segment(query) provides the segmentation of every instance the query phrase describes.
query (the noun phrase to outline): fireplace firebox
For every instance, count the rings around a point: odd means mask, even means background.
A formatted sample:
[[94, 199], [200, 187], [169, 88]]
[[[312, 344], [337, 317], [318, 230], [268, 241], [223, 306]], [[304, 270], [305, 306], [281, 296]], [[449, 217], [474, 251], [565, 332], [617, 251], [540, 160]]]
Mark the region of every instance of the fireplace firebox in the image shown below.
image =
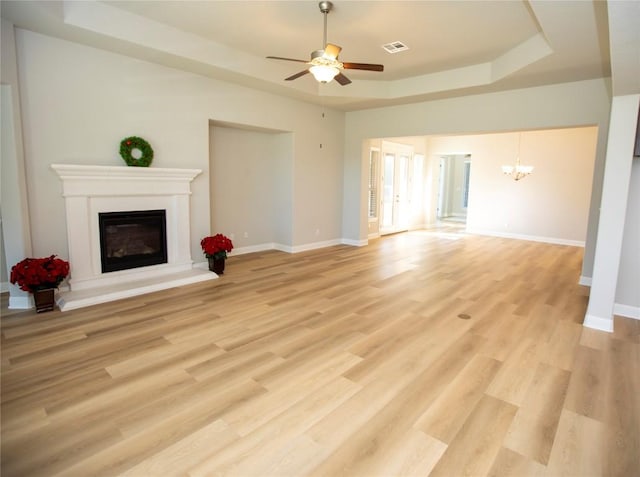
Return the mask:
[[160, 264], [167, 263], [166, 222], [166, 210], [145, 210], [141, 211], [113, 212], [99, 213], [99, 230], [102, 273], [111, 272]]

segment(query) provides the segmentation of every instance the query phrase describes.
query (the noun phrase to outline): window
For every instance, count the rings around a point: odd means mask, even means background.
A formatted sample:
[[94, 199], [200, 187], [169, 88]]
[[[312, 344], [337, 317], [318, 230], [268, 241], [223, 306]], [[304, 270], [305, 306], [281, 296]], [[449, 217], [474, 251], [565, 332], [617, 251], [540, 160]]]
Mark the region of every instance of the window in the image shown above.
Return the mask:
[[368, 200], [368, 218], [378, 218], [378, 174], [379, 154], [379, 150], [373, 148], [370, 150], [369, 171]]
[[415, 207], [422, 208], [423, 181], [424, 155], [420, 154], [414, 154], [413, 159], [413, 172], [410, 181], [409, 187], [412, 194], [412, 201]]
[[463, 172], [463, 186], [462, 195], [463, 193], [462, 202], [462, 207], [466, 209], [468, 206], [469, 187], [470, 175], [470, 171], [471, 161], [464, 161]]

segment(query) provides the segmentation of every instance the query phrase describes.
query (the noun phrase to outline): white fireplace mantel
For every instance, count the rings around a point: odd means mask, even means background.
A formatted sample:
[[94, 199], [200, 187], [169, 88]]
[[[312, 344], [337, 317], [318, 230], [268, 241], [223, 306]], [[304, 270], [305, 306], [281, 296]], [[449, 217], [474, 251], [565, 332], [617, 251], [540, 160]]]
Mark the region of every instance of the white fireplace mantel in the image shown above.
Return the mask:
[[[54, 163], [51, 167], [62, 180], [65, 203], [69, 256], [71, 266], [70, 291], [62, 301], [61, 309], [70, 309], [120, 298], [199, 281], [217, 277], [214, 273], [194, 269], [190, 251], [190, 206], [191, 182], [202, 170], [189, 169], [75, 165]], [[98, 214], [105, 212], [118, 212], [159, 209], [166, 210], [167, 263], [113, 272], [103, 273], [101, 269], [99, 227]], [[83, 297], [72, 305], [74, 295]]]
[[190, 183], [202, 171], [198, 169], [186, 169], [164, 168], [80, 165], [58, 164], [52, 164], [51, 168], [55, 171], [63, 182], [63, 197], [86, 196], [115, 196], [130, 195], [135, 196], [158, 195], [164, 196], [171, 195], [190, 195]]

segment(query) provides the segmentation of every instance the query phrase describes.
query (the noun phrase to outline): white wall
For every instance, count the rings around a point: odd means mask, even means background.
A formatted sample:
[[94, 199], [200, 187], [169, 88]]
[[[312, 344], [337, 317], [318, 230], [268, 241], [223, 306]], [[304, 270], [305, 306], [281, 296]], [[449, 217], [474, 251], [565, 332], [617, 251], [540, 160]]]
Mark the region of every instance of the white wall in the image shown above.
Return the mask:
[[598, 134], [596, 159], [593, 177], [585, 255], [583, 265], [583, 275], [591, 276], [598, 218], [611, 98], [608, 81], [599, 79], [570, 83], [438, 100], [391, 107], [351, 112], [346, 114], [345, 153], [345, 194], [343, 218], [344, 236], [358, 240], [366, 239], [366, 179], [361, 171], [365, 170], [362, 152], [362, 144], [365, 139], [379, 137], [440, 135], [447, 134], [471, 134], [583, 126], [598, 126]]
[[[596, 150], [597, 128], [593, 127], [531, 131], [511, 133], [457, 136], [438, 136], [429, 138], [429, 156], [432, 161], [432, 167], [437, 169], [440, 156], [465, 151], [470, 152], [472, 165], [467, 216], [467, 229], [472, 232], [510, 236], [577, 245], [583, 245], [586, 238], [594, 163]], [[522, 164], [535, 166], [531, 175], [517, 182], [502, 174], [501, 166], [514, 164], [519, 153]], [[438, 183], [434, 183], [431, 188], [437, 198]], [[433, 209], [431, 217], [436, 216]]]
[[640, 318], [640, 158], [633, 159], [631, 175], [623, 240], [615, 302], [627, 308], [625, 315]]
[[29, 211], [35, 256], [56, 253], [67, 256], [64, 204], [59, 180], [49, 167], [53, 163], [125, 165], [118, 153], [119, 143], [125, 136], [136, 135], [146, 138], [156, 153], [151, 167], [199, 168], [204, 172], [192, 184], [191, 254], [194, 260], [203, 260], [199, 244], [200, 238], [214, 231], [210, 229], [209, 160], [209, 134], [210, 120], [289, 132], [293, 135], [292, 157], [293, 172], [290, 221], [278, 227], [287, 230], [280, 237], [290, 238], [292, 245], [323, 239], [340, 239], [341, 229], [344, 113], [211, 79], [19, 29], [16, 34], [22, 100]]
[[292, 207], [293, 145], [291, 133], [267, 132], [228, 127], [222, 127], [212, 124], [210, 137], [211, 143], [211, 233], [222, 233], [231, 237], [236, 249], [259, 246], [265, 244], [291, 244]]
[[343, 175], [344, 113], [316, 107], [308, 106], [313, 112], [311, 121], [299, 124], [303, 119], [300, 114], [292, 110], [290, 121], [297, 125], [298, 130], [293, 139], [295, 154], [292, 183], [294, 200], [292, 204], [294, 221], [292, 243], [296, 248], [306, 244], [321, 243], [344, 237], [342, 233]]

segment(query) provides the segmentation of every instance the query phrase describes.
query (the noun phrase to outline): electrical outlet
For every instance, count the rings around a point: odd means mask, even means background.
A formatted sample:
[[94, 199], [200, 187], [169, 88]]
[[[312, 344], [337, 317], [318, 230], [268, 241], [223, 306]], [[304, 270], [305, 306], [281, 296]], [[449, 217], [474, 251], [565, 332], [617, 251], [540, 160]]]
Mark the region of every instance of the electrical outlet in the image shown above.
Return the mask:
[[248, 232], [244, 232], [244, 238], [248, 238], [249, 236]]
[[230, 239], [233, 240], [235, 239], [235, 234], [233, 233], [230, 234]]
[[318, 227], [315, 232], [315, 235], [318, 236], [319, 236], [320, 232], [320, 230]]

